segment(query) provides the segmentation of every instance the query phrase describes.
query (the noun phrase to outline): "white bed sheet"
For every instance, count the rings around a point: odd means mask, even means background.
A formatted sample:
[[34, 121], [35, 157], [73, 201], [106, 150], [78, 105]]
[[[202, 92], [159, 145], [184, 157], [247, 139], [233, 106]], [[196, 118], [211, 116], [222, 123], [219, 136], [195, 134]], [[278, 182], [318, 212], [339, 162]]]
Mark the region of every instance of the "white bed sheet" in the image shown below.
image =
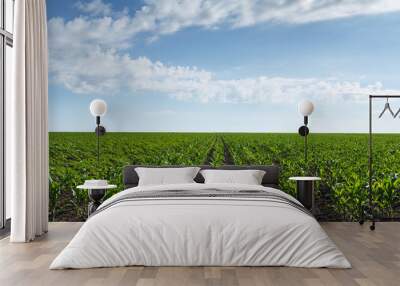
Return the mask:
[[[51, 264], [50, 269], [106, 267], [135, 265], [156, 266], [280, 266], [350, 268], [350, 263], [332, 241], [314, 218], [289, 205], [255, 199], [207, 198], [192, 198], [181, 200], [173, 199], [156, 199], [124, 202], [114, 205], [90, 218], [81, 228], [72, 240]], [[206, 187], [231, 190], [251, 189], [266, 190], [285, 196], [295, 201], [295, 199], [281, 191], [260, 186], [231, 184], [192, 184], [135, 187], [119, 193], [102, 204], [106, 204], [129, 192], [164, 190], [200, 190]]]

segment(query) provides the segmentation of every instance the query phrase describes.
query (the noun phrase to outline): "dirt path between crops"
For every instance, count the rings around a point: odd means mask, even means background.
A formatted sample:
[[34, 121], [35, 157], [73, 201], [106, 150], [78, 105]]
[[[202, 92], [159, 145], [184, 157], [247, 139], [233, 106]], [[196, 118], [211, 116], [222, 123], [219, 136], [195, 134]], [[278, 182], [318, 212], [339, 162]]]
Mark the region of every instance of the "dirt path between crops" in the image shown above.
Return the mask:
[[222, 136], [221, 139], [221, 140], [223, 144], [224, 148], [224, 164], [227, 165], [235, 165], [233, 157], [231, 154], [230, 150], [228, 145], [223, 138]]

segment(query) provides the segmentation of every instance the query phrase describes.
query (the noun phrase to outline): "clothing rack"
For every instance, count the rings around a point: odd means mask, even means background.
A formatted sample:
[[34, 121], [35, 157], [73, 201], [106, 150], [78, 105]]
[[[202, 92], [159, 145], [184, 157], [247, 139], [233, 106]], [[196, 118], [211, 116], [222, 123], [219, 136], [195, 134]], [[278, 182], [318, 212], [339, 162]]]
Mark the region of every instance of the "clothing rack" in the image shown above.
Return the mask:
[[[372, 130], [372, 103], [374, 99], [383, 99], [396, 98], [400, 98], [400, 95], [369, 95], [369, 159], [368, 163], [369, 171], [368, 196], [369, 212], [370, 210], [371, 220], [370, 230], [375, 230], [374, 204], [372, 201], [372, 187], [373, 165], [373, 157], [372, 150], [373, 152]], [[359, 223], [362, 224], [364, 223], [364, 208], [362, 211], [361, 219]]]

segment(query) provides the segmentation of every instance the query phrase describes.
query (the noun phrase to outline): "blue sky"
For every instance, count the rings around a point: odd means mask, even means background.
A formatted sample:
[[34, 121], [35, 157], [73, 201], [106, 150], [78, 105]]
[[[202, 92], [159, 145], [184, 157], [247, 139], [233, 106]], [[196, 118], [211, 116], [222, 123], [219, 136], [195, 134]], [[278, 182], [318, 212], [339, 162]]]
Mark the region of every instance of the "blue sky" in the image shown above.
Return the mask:
[[[399, 75], [400, 57], [400, 4], [385, 0], [353, 1], [294, 1], [236, 1], [215, 0], [210, 7], [204, 0], [181, 1], [108, 1], [104, 0], [74, 1], [47, 0], [50, 59], [49, 113], [51, 131], [92, 131], [94, 123], [88, 109], [91, 99], [102, 98], [108, 102], [108, 111], [103, 121], [108, 131], [183, 131], [296, 132], [302, 120], [297, 111], [297, 103], [303, 99], [311, 99], [315, 105], [315, 111], [310, 119], [311, 130], [317, 132], [366, 132], [368, 125], [368, 93], [400, 93]], [[399, 131], [398, 119], [386, 117], [376, 123], [376, 131]], [[376, 117], [384, 105], [384, 101], [376, 103], [374, 110]], [[396, 111], [400, 106], [400, 100], [391, 103]]]

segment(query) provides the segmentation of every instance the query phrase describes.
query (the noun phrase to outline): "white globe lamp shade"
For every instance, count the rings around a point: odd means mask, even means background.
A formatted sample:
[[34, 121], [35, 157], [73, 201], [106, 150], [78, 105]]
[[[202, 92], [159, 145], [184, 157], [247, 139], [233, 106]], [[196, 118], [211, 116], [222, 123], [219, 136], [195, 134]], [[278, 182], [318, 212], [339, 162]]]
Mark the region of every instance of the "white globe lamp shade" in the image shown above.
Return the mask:
[[298, 108], [299, 113], [304, 116], [309, 116], [314, 110], [314, 106], [312, 102], [308, 100], [304, 100], [299, 103]]
[[99, 116], [104, 116], [107, 110], [107, 105], [105, 101], [100, 99], [94, 99], [90, 104], [90, 111], [92, 115], [96, 117]]

